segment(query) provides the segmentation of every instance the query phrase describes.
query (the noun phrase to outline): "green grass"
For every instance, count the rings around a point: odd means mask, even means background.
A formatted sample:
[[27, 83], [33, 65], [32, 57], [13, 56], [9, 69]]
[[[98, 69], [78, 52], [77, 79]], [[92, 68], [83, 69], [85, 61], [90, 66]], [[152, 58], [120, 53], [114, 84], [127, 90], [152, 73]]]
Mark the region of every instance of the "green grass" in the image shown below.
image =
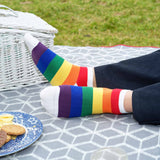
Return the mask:
[[8, 6], [15, 10], [34, 13], [39, 16], [50, 24], [57, 28], [59, 32], [56, 36], [55, 40], [55, 44], [59, 45], [82, 46], [110, 46], [119, 44], [123, 44], [135, 46], [156, 46], [160, 47], [160, 0], [0, 0], [0, 4], [3, 4]]

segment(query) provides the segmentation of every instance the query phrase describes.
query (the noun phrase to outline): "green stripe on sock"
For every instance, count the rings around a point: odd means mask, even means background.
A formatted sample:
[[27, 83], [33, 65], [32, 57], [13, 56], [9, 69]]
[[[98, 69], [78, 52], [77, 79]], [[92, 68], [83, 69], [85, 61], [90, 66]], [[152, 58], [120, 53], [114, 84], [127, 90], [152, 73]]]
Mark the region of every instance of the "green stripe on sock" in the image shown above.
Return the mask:
[[47, 68], [44, 73], [44, 75], [49, 82], [50, 82], [57, 72], [63, 63], [64, 61], [64, 59], [57, 55], [54, 57], [54, 58], [49, 64]]
[[93, 96], [93, 88], [91, 87], [82, 87], [83, 98], [82, 99], [82, 109], [81, 116], [85, 116], [90, 115], [92, 114], [92, 110]]

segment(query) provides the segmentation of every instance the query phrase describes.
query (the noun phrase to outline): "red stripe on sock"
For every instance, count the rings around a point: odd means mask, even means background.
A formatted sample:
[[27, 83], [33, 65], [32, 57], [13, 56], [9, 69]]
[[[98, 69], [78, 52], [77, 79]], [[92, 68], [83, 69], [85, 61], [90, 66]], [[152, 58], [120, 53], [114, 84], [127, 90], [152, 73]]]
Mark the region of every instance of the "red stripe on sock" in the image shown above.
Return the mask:
[[77, 81], [77, 85], [80, 86], [87, 86], [87, 75], [88, 71], [87, 67], [80, 67], [80, 70], [79, 75]]
[[121, 89], [114, 89], [112, 90], [111, 99], [111, 103], [112, 113], [117, 114], [121, 114], [119, 108], [119, 96]]

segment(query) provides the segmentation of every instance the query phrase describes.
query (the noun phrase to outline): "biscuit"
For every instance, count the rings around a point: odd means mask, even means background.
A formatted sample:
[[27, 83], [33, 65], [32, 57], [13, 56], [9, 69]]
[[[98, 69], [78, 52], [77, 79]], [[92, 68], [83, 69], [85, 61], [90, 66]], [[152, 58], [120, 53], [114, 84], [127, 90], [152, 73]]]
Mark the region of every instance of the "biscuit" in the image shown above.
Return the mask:
[[5, 143], [9, 142], [12, 138], [10, 135], [7, 135], [7, 137]]
[[2, 126], [2, 128], [1, 129], [7, 133], [9, 135], [15, 135], [16, 136], [21, 135], [25, 133], [25, 128], [22, 126], [14, 124], [11, 124], [7, 125]]
[[7, 136], [7, 133], [5, 131], [1, 130], [0, 131], [0, 147], [1, 147], [5, 144]]

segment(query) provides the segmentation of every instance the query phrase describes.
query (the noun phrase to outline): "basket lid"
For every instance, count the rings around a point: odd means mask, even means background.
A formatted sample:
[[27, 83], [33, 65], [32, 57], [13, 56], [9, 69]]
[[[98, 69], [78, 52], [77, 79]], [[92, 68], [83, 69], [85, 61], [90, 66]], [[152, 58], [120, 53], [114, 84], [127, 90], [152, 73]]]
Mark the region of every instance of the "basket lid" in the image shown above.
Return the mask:
[[0, 9], [0, 28], [16, 29], [32, 31], [46, 33], [53, 33], [53, 34], [58, 32], [58, 30], [52, 26], [50, 25], [39, 17], [31, 13], [26, 12], [14, 11], [11, 9], [7, 7], [9, 10], [4, 9]]

